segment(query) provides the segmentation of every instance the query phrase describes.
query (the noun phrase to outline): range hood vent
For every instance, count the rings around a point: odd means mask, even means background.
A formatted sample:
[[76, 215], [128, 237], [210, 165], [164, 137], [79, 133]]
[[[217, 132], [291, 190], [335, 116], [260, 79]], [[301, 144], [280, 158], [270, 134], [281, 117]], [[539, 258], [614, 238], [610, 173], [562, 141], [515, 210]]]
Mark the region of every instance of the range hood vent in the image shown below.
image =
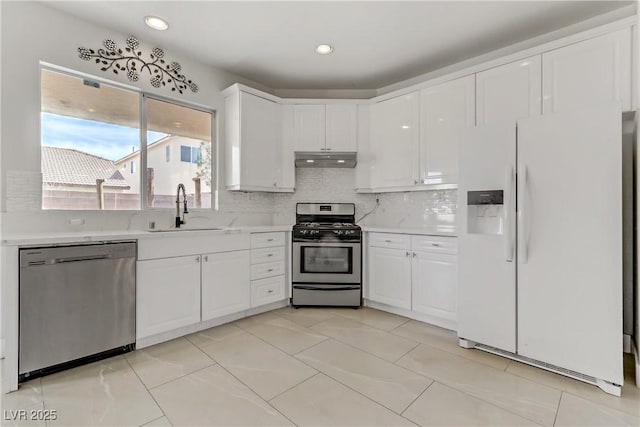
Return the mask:
[[295, 152], [295, 166], [298, 167], [333, 168], [352, 168], [356, 166], [357, 160], [357, 156], [355, 152], [334, 152], [330, 153], [308, 152]]

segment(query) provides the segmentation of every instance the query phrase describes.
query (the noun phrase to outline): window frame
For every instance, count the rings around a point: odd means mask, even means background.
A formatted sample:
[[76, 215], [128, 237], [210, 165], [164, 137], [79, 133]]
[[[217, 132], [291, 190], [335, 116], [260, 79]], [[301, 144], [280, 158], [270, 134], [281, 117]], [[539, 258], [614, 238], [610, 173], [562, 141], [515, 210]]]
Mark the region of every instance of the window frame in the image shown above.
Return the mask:
[[[146, 98], [169, 103], [207, 113], [211, 116], [211, 176], [211, 208], [200, 208], [190, 207], [190, 210], [199, 211], [219, 211], [219, 190], [218, 185], [219, 177], [218, 115], [216, 110], [210, 107], [149, 92], [137, 87], [90, 74], [40, 61], [40, 74], [45, 70], [62, 74], [76, 78], [90, 80], [116, 88], [137, 93], [139, 98], [139, 128], [140, 132], [139, 141], [140, 154], [138, 168], [140, 172], [140, 204], [138, 210], [110, 210], [106, 211], [97, 209], [69, 210], [65, 209], [46, 209], [47, 211], [88, 212], [127, 212], [158, 211], [165, 212], [174, 209], [152, 207], [147, 205], [147, 118], [145, 103]], [[40, 120], [38, 124], [40, 148], [42, 146], [42, 128]], [[42, 113], [42, 105], [40, 111], [40, 118]], [[41, 205], [40, 210], [45, 211]], [[38, 87], [42, 86], [41, 80]], [[40, 103], [43, 100], [40, 95]]]

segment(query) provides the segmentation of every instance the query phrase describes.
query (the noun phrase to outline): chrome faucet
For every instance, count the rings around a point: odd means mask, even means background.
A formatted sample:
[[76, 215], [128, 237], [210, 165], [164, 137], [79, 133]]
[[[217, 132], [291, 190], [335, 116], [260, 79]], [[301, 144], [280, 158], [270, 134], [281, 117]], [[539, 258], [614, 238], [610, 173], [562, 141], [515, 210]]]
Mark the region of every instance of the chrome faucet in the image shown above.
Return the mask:
[[[184, 186], [181, 182], [177, 187], [176, 206], [176, 210], [175, 227], [179, 229], [181, 225], [185, 224], [185, 220], [184, 215], [188, 213], [186, 191]], [[180, 190], [182, 190], [183, 200], [183, 211], [182, 220], [180, 217]]]

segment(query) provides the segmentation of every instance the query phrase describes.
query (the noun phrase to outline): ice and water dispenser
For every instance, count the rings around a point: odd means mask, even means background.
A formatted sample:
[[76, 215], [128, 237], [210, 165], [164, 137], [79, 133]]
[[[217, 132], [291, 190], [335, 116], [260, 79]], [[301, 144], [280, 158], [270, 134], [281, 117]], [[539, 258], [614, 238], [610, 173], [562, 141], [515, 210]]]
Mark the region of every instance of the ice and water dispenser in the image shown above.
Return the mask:
[[504, 203], [503, 190], [492, 190], [488, 191], [467, 191], [467, 232], [481, 234], [503, 234], [504, 225], [505, 207]]

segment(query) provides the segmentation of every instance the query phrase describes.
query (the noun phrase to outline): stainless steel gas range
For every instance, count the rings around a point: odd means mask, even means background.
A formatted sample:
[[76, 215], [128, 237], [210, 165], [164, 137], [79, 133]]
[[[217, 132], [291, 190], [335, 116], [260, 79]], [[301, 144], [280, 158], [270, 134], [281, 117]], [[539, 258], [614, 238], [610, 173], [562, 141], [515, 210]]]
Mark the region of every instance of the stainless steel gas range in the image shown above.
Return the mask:
[[355, 224], [355, 205], [348, 203], [298, 203], [296, 207], [296, 223], [293, 227], [292, 244], [292, 268], [293, 272], [292, 299], [292, 306], [337, 306], [360, 307], [362, 299], [361, 270], [362, 251], [361, 246], [361, 228]]

